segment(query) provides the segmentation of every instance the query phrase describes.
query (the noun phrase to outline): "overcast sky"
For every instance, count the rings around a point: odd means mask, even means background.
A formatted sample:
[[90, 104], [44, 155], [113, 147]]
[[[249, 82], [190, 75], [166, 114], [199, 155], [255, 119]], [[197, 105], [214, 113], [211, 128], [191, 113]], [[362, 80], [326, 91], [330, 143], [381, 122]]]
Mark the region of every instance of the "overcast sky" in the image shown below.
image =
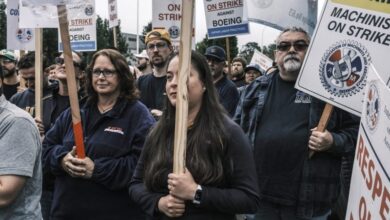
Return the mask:
[[[123, 32], [137, 34], [137, 0], [117, 0], [118, 8], [118, 18], [121, 19], [121, 27]], [[263, 25], [250, 22], [250, 34], [242, 35], [238, 35], [238, 41], [239, 47], [250, 41], [254, 41], [261, 45], [267, 45], [273, 42], [279, 33], [279, 31], [272, 28], [267, 27]], [[202, 40], [205, 36], [207, 31], [204, 11], [203, 0], [195, 0], [196, 4], [195, 8], [196, 12], [196, 30], [195, 41], [198, 42]], [[142, 34], [142, 30], [145, 25], [152, 20], [152, 0], [138, 0], [139, 4], [139, 33]], [[108, 15], [108, 5], [107, 0], [96, 0], [96, 9], [98, 15], [106, 19]], [[325, 0], [319, 0], [319, 11], [320, 13]]]

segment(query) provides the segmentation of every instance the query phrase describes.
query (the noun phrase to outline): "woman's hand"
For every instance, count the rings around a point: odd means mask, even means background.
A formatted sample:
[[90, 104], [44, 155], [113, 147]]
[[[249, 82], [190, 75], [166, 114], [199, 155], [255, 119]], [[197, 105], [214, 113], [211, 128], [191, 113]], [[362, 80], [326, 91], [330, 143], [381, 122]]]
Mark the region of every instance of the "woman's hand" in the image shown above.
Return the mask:
[[166, 195], [168, 196], [161, 197], [158, 202], [158, 207], [159, 211], [163, 213], [169, 217], [178, 217], [182, 216], [185, 210], [185, 205], [184, 200], [182, 200], [171, 195]]
[[61, 165], [65, 172], [67, 172], [70, 176], [78, 178], [84, 178], [88, 179], [91, 178], [94, 170], [94, 162], [88, 157], [86, 157], [82, 159], [76, 157], [76, 147], [74, 146], [72, 150], [67, 154], [65, 156], [61, 161]]
[[194, 180], [191, 173], [190, 173], [188, 169], [186, 169], [184, 173], [180, 174], [176, 174], [172, 173], [168, 175], [168, 187], [170, 194], [178, 198], [185, 200], [193, 200], [196, 192], [197, 186], [198, 185]]

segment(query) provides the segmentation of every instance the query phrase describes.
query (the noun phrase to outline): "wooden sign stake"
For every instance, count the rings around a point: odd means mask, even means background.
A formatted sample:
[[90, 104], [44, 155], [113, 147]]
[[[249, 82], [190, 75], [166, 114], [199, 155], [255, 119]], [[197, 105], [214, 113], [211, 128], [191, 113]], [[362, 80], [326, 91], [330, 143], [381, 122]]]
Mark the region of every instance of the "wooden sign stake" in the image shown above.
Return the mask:
[[35, 70], [35, 117], [40, 118], [38, 119], [42, 120], [42, 103], [43, 83], [43, 75], [42, 62], [43, 64], [42, 55], [42, 29], [40, 28], [35, 28], [35, 62], [34, 66]]
[[85, 152], [83, 138], [83, 133], [80, 112], [78, 97], [77, 91], [78, 91], [73, 63], [73, 58], [70, 44], [70, 40], [68, 26], [69, 26], [67, 16], [67, 10], [65, 5], [58, 5], [57, 8], [60, 28], [60, 32], [63, 46], [65, 64], [67, 76], [67, 80], [69, 95], [72, 117], [74, 137], [75, 138], [77, 158], [85, 158]]
[[188, 97], [187, 82], [190, 74], [191, 56], [192, 29], [193, 25], [193, 20], [194, 0], [182, 0], [182, 11], [181, 30], [180, 45], [179, 66], [178, 85], [178, 89], [176, 105], [176, 114], [175, 119], [176, 123], [175, 125], [174, 144], [173, 167], [173, 172], [178, 174], [185, 172], [185, 161], [187, 141], [188, 107]]
[[[328, 103], [327, 102], [325, 106], [319, 122], [317, 127], [317, 131], [324, 132], [330, 119], [330, 117], [333, 111], [334, 107], [334, 106]], [[309, 158], [310, 158], [314, 155], [315, 151], [309, 150]]]

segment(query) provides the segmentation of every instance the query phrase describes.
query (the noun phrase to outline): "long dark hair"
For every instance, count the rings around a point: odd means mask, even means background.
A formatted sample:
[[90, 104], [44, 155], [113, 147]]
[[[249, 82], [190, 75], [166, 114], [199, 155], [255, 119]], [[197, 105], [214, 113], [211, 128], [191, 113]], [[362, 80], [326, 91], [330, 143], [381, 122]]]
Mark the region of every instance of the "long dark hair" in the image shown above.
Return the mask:
[[119, 98], [125, 98], [131, 101], [137, 99], [139, 95], [139, 93], [135, 85], [134, 79], [127, 64], [125, 57], [115, 50], [111, 49], [103, 49], [98, 51], [94, 54], [90, 63], [87, 70], [87, 83], [86, 81], [88, 97], [87, 101], [89, 104], [93, 103], [97, 103], [98, 95], [94, 89], [92, 85], [92, 70], [95, 64], [96, 59], [100, 56], [104, 56], [109, 58], [115, 69], [118, 75], [118, 79], [120, 88], [120, 93]]
[[[193, 126], [188, 130], [187, 147], [186, 166], [192, 174], [196, 182], [200, 184], [214, 185], [218, 185], [224, 182], [226, 176], [230, 171], [224, 166], [226, 150], [226, 136], [223, 122], [226, 115], [225, 111], [218, 100], [218, 96], [213, 83], [211, 73], [206, 60], [204, 56], [192, 50], [191, 57], [192, 68], [198, 71], [200, 79], [206, 88], [202, 100], [201, 108], [195, 119]], [[145, 141], [143, 159], [145, 161], [144, 172], [144, 181], [148, 189], [154, 191], [166, 190], [166, 180], [168, 173], [172, 172], [173, 166], [173, 145], [175, 121], [175, 107], [170, 104], [168, 98], [165, 99], [165, 110], [162, 116]], [[177, 54], [171, 57], [168, 61], [168, 65], [172, 60]]]

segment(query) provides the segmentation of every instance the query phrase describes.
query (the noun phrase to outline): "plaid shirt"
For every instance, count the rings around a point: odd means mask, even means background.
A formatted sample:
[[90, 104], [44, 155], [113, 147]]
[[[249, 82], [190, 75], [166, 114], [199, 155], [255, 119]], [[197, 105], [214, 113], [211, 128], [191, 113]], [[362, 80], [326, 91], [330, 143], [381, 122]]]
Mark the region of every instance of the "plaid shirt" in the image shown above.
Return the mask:
[[[310, 159], [305, 160], [303, 167], [299, 193], [297, 204], [297, 217], [308, 218], [324, 214], [329, 211], [337, 199], [340, 189], [340, 176], [342, 156], [354, 154], [359, 126], [359, 118], [335, 107], [327, 127], [333, 137], [334, 142], [332, 147], [328, 151], [317, 153]], [[255, 138], [257, 131], [257, 127], [263, 111], [264, 106], [273, 77], [278, 75], [278, 69], [272, 73], [258, 78], [252, 83], [245, 88], [241, 95], [234, 119], [242, 128], [251, 141], [252, 149], [254, 148]], [[311, 96], [309, 123], [309, 128], [315, 128], [318, 123], [325, 105], [325, 103]]]

